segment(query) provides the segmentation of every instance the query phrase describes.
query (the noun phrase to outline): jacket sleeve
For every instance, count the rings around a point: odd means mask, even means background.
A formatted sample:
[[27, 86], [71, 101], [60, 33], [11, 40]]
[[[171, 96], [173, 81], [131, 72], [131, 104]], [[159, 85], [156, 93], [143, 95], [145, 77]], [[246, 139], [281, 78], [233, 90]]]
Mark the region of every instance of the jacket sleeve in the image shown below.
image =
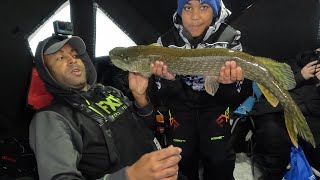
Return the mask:
[[[62, 179], [83, 180], [85, 179], [77, 168], [77, 165], [81, 159], [82, 141], [81, 135], [59, 114], [51, 111], [43, 111], [37, 113], [31, 122], [29, 130], [30, 134], [30, 145], [34, 152], [36, 157], [39, 177], [40, 180], [58, 180]], [[116, 180], [127, 180], [125, 173], [125, 169], [121, 169], [114, 173], [101, 178], [101, 179]]]
[[137, 114], [147, 125], [151, 130], [153, 130], [155, 129], [157, 124], [156, 119], [156, 115], [154, 107], [152, 103], [151, 102], [150, 98], [148, 98], [149, 100], [149, 102], [147, 106], [143, 107], [138, 106], [136, 102], [134, 102], [135, 108], [137, 112]]
[[[135, 101], [134, 104], [134, 108], [136, 112], [137, 115], [147, 124], [149, 128], [154, 129], [156, 125], [156, 121], [155, 114], [156, 116], [153, 105], [149, 97], [148, 98], [149, 102], [147, 106], [143, 107], [139, 107]], [[117, 93], [118, 96], [129, 104], [131, 105], [130, 99], [126, 96], [119, 90], [110, 86], [109, 88], [113, 89], [113, 91]]]
[[299, 66], [303, 64], [304, 64], [304, 59], [301, 59], [300, 56], [297, 57], [289, 60], [288, 63], [290, 66], [294, 74], [295, 82], [296, 80], [296, 85], [295, 89], [296, 89], [302, 86], [306, 83], [306, 81], [303, 76], [302, 77], [301, 71], [303, 67]]
[[174, 95], [180, 93], [183, 88], [183, 83], [178, 75], [175, 80], [169, 80], [163, 79], [155, 76], [151, 76], [153, 77], [154, 84], [153, 85], [155, 86], [154, 91], [155, 94], [164, 97], [169, 94], [172, 95]]
[[252, 81], [248, 79], [244, 79], [244, 80], [229, 84], [220, 84], [219, 88], [216, 94], [226, 98], [230, 98], [241, 97], [247, 97], [252, 95]]
[[298, 72], [294, 75], [296, 83], [296, 87], [294, 88], [298, 88], [304, 85], [307, 81], [308, 80], [304, 79], [303, 74], [302, 76], [301, 72]]

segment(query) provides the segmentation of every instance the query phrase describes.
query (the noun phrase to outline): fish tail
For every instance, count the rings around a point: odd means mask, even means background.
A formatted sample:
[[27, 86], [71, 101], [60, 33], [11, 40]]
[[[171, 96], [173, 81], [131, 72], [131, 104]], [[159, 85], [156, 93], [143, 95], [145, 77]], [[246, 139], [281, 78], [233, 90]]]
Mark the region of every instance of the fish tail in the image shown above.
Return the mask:
[[297, 147], [298, 147], [298, 134], [306, 141], [313, 145], [314, 148], [316, 146], [315, 143], [314, 137], [312, 133], [308, 124], [307, 123], [305, 118], [297, 105], [295, 103], [290, 105], [291, 108], [285, 108], [284, 111], [284, 115], [286, 127], [290, 138], [293, 144]]

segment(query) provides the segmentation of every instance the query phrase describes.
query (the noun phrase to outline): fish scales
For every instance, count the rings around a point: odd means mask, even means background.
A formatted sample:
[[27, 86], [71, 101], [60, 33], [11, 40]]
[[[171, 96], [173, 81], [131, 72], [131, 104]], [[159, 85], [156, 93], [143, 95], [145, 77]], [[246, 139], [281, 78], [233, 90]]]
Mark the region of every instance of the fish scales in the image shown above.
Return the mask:
[[220, 68], [226, 63], [224, 62], [232, 60], [237, 62], [237, 66], [242, 68], [244, 77], [257, 82], [267, 98], [275, 106], [279, 101], [284, 109], [286, 126], [290, 137], [293, 143], [297, 146], [297, 134], [315, 146], [314, 138], [306, 121], [300, 110], [291, 97], [287, 90], [294, 88], [295, 84], [294, 77], [290, 67], [286, 64], [277, 62], [268, 58], [252, 56], [246, 53], [227, 49], [208, 48], [206, 49], [182, 49], [151, 46], [133, 46], [135, 47], [123, 48], [115, 48], [109, 52], [110, 57], [114, 65], [124, 70], [134, 72], [138, 72], [150, 77], [151, 75], [150, 63], [157, 61], [163, 61], [168, 67], [168, 71], [175, 74], [184, 75], [201, 75], [206, 78], [219, 75]]

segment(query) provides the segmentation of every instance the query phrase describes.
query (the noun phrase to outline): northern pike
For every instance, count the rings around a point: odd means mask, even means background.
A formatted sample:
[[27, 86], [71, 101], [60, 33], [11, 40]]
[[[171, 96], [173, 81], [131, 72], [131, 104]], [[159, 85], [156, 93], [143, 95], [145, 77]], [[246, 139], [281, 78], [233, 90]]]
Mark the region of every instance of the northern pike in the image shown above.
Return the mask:
[[221, 48], [187, 49], [170, 48], [158, 46], [147, 46], [139, 45], [126, 48], [120, 47], [116, 47], [109, 52], [112, 63], [117, 67], [123, 70], [133, 72], [137, 72], [149, 77], [152, 75], [150, 64], [156, 61], [163, 61], [167, 66], [169, 72], [179, 75], [201, 75], [205, 77], [205, 89], [209, 94], [214, 95], [219, 86], [215, 78], [219, 76], [220, 69], [226, 61], [235, 61], [237, 65], [242, 68], [244, 77], [257, 82], [261, 90], [273, 107], [277, 106], [279, 102], [283, 106], [285, 122], [289, 136], [293, 144], [298, 147], [298, 134], [304, 139], [315, 147], [315, 143], [313, 135], [302, 113], [299, 108], [291, 97], [288, 91], [294, 88], [296, 84], [293, 73], [289, 65], [275, 61], [269, 58], [253, 56], [243, 52]]

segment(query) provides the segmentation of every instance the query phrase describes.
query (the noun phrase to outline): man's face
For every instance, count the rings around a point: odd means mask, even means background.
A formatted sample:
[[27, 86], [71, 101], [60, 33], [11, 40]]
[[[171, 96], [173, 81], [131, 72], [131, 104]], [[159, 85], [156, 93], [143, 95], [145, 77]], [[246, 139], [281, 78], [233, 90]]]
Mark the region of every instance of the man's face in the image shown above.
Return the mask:
[[78, 56], [77, 52], [73, 49], [71, 45], [67, 44], [65, 44], [60, 50], [53, 54], [48, 55], [44, 55], [44, 62], [52, 77], [57, 81], [63, 85], [70, 88], [78, 90], [82, 90], [86, 88], [87, 84], [86, 77], [86, 71], [85, 66], [81, 59]]
[[207, 4], [202, 4], [197, 0], [192, 0], [183, 6], [182, 14], [181, 14], [183, 26], [190, 32], [193, 37], [199, 37], [204, 31], [212, 22], [214, 17], [213, 9]]

